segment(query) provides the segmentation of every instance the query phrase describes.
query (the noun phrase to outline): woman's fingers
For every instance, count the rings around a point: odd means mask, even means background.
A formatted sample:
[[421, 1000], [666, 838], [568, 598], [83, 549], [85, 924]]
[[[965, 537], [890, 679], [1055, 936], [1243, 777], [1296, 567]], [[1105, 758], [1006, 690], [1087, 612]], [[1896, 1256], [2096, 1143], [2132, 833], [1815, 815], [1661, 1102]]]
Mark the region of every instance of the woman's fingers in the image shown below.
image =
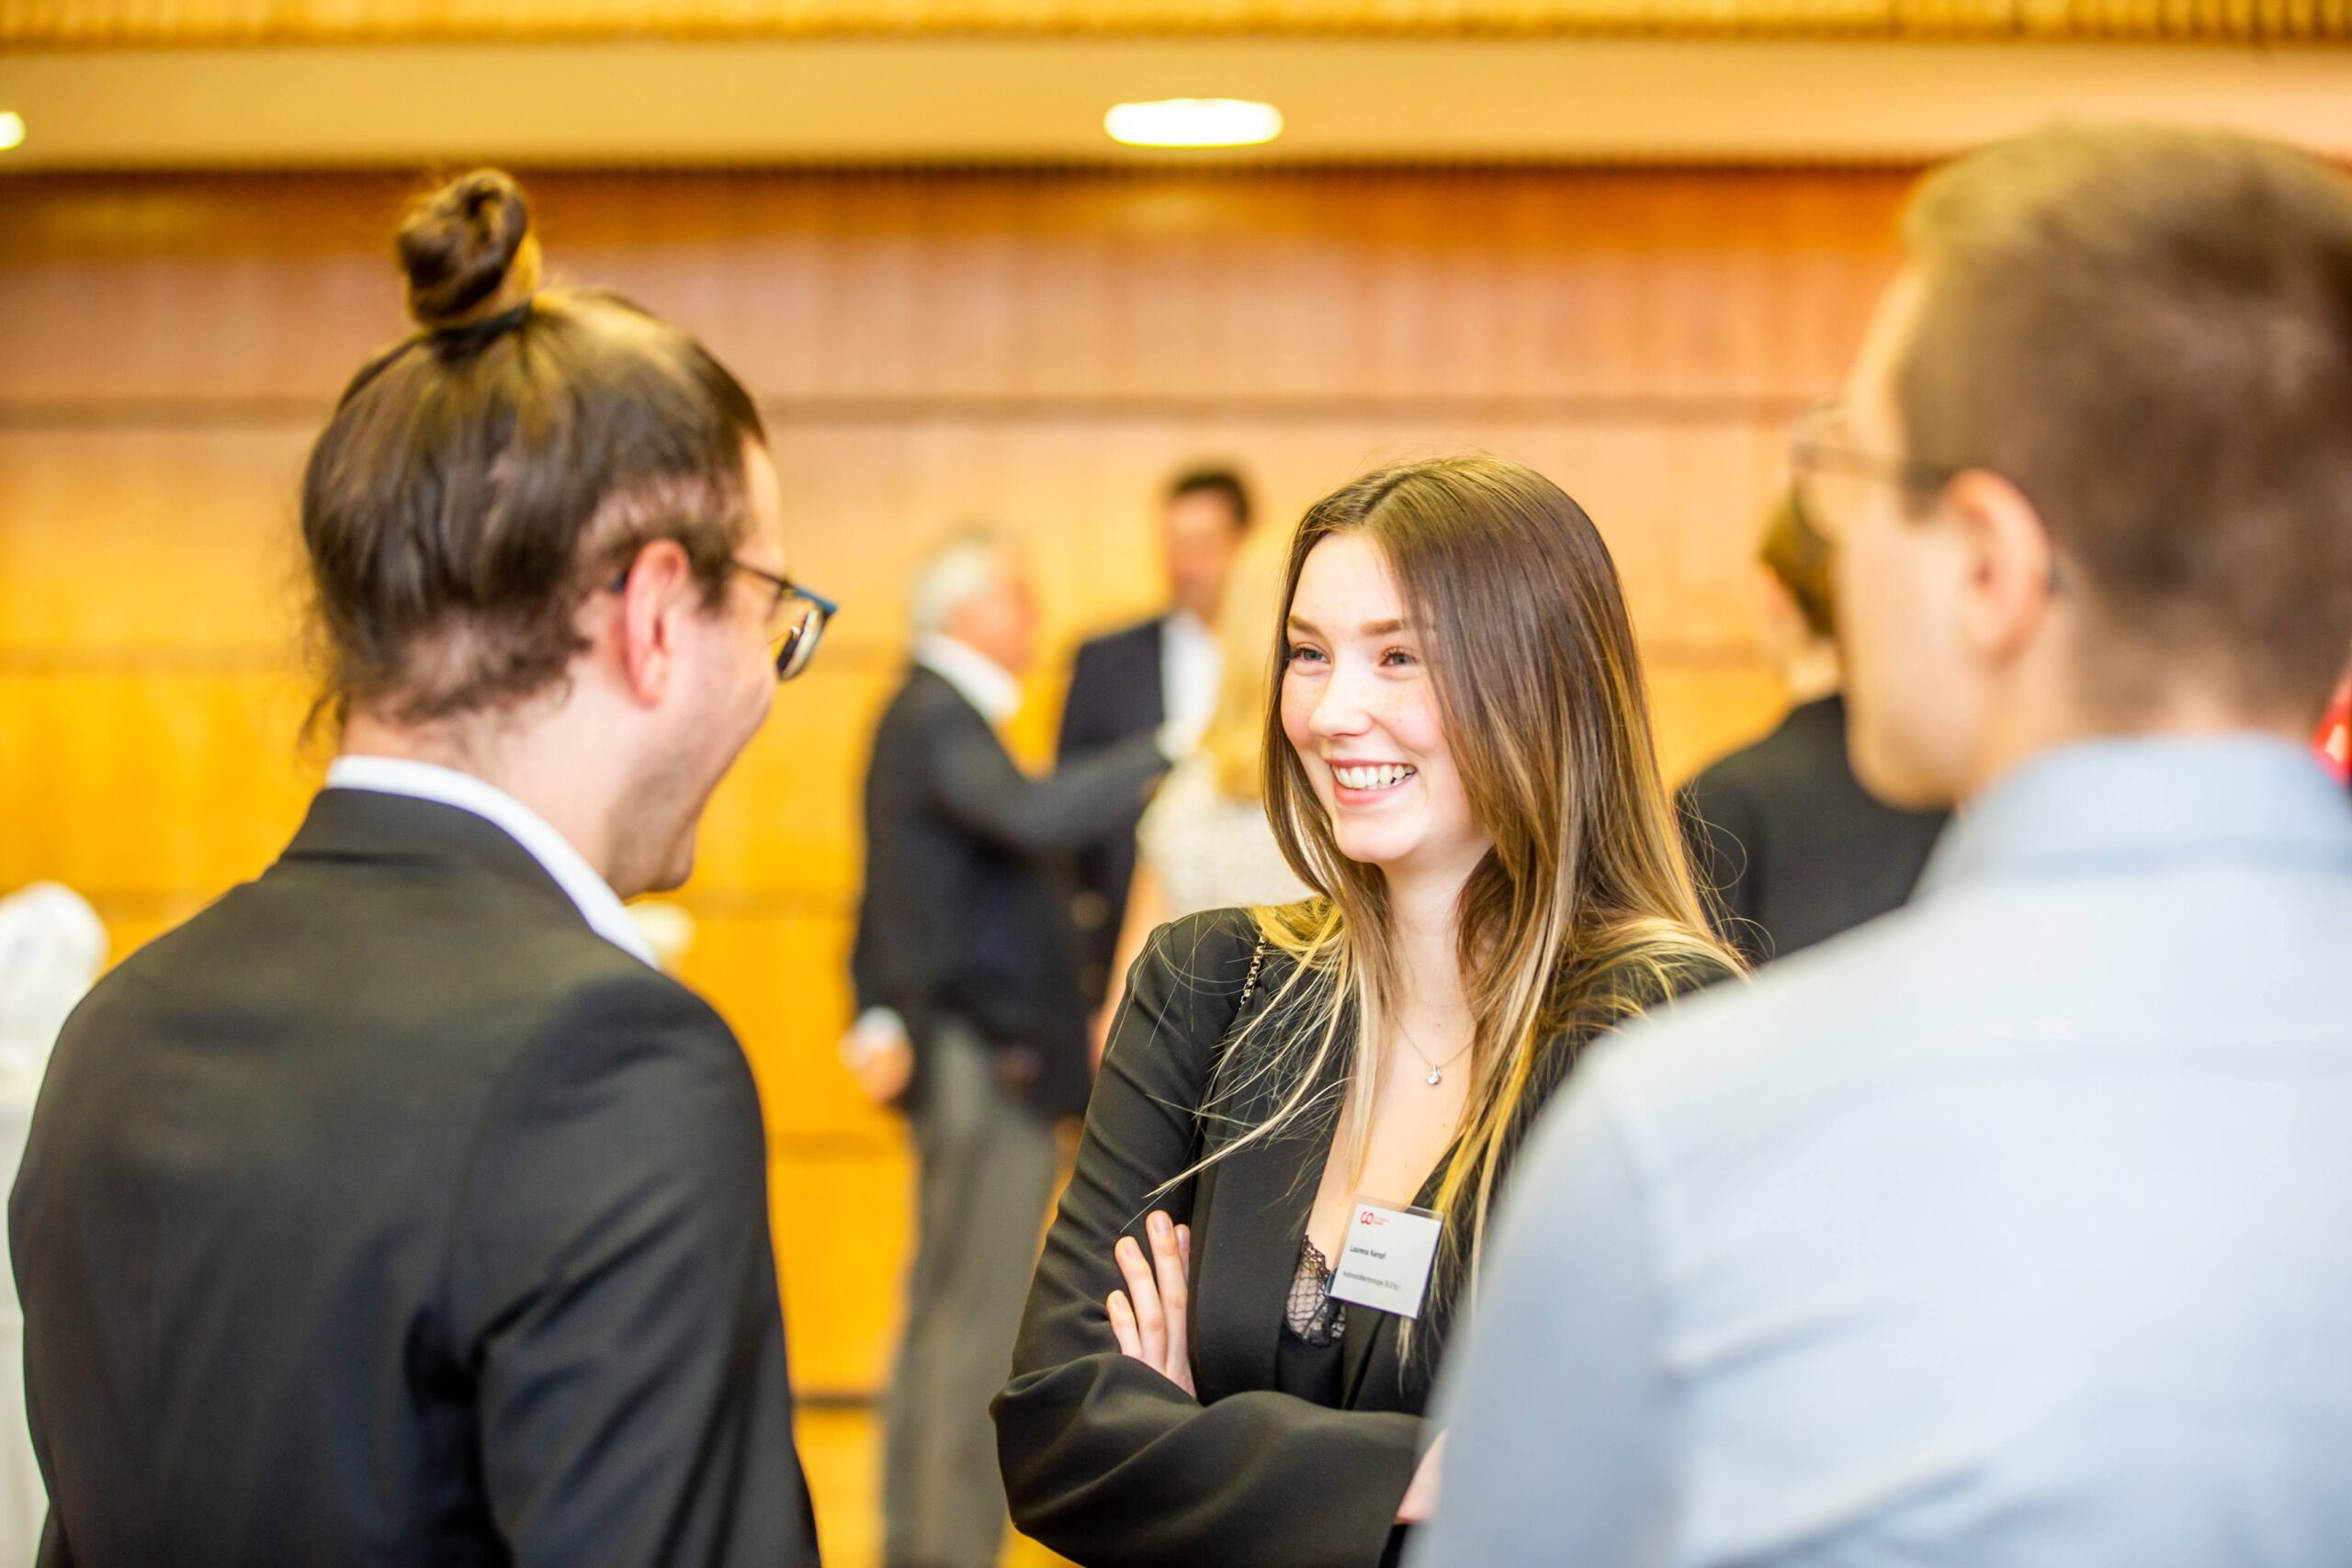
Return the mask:
[[1167, 1356], [1162, 1367], [1172, 1377], [1179, 1377], [1179, 1370], [1189, 1365], [1187, 1331], [1188, 1318], [1188, 1290], [1185, 1268], [1175, 1226], [1164, 1213], [1154, 1212], [1146, 1224], [1151, 1241], [1155, 1279], [1166, 1324], [1165, 1333]]
[[1106, 1304], [1111, 1325], [1122, 1353], [1130, 1358], [1143, 1359], [1141, 1340], [1132, 1308], [1124, 1292], [1114, 1291], [1107, 1300]]
[[1122, 1236], [1114, 1249], [1139, 1333], [1142, 1357], [1157, 1368], [1165, 1368], [1165, 1318], [1150, 1264], [1134, 1238]]

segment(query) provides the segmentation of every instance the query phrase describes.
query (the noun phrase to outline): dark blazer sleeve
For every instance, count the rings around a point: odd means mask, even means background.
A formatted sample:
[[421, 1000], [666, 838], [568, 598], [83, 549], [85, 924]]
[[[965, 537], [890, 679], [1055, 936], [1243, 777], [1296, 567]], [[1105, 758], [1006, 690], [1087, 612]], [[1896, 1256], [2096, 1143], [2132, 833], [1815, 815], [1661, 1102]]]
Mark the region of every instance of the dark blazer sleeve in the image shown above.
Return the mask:
[[1250, 946], [1245, 915], [1227, 910], [1161, 928], [1135, 966], [1089, 1112], [1080, 1153], [1035, 1278], [1014, 1356], [1012, 1380], [995, 1403], [999, 1451], [1013, 1518], [1023, 1529], [1069, 1558], [1100, 1568], [1193, 1568], [1218, 1562], [1302, 1568], [1373, 1568], [1388, 1544], [1395, 1510], [1418, 1464], [1423, 1421], [1406, 1413], [1336, 1411], [1274, 1391], [1238, 1392], [1204, 1406], [1158, 1372], [1118, 1352], [1103, 1303], [1121, 1282], [1111, 1247], [1155, 1206], [1188, 1217], [1190, 1191], [1150, 1196], [1193, 1158], [1195, 1113], [1208, 1085], [1213, 1052], [1231, 1023]]
[[933, 808], [975, 838], [1023, 857], [1078, 847], [1128, 821], [1139, 808], [1145, 790], [1170, 767], [1153, 735], [1138, 736], [1065, 765], [1042, 777], [1028, 775], [1014, 762], [992, 730], [975, 714], [965, 714], [972, 722], [942, 723], [925, 749], [926, 784]]
[[1760, 922], [1761, 884], [1757, 851], [1761, 839], [1744, 791], [1726, 786], [1709, 772], [1689, 780], [1678, 794], [1677, 806], [1694, 876], [1718, 938], [1737, 950], [1751, 964], [1770, 958], [1769, 939]]
[[465, 1184], [450, 1277], [451, 1314], [476, 1374], [483, 1482], [498, 1525], [523, 1568], [679, 1564], [707, 1568], [816, 1564], [818, 1556], [805, 1481], [793, 1446], [791, 1398], [768, 1218], [764, 1141], [754, 1087], [739, 1046], [717, 1015], [682, 988], [649, 971], [581, 986], [505, 1084]]

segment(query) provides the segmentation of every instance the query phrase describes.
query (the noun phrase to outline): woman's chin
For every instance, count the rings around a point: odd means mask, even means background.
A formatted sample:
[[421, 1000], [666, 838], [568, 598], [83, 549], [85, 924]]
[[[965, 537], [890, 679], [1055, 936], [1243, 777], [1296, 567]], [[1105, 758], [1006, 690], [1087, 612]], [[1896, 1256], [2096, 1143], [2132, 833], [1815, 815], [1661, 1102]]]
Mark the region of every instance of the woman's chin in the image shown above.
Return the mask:
[[1342, 831], [1334, 834], [1338, 849], [1349, 859], [1362, 864], [1385, 869], [1408, 858], [1415, 845], [1400, 834], [1368, 832], [1350, 833]]

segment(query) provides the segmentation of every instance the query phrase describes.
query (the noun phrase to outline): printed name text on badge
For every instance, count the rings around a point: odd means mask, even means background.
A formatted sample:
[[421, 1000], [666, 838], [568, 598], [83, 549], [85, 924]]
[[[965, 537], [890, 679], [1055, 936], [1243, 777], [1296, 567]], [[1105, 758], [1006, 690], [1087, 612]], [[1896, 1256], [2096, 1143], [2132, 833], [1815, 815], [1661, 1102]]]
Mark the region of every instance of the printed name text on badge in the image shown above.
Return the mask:
[[1334, 1299], [1418, 1319], [1442, 1227], [1437, 1215], [1426, 1210], [1384, 1204], [1359, 1196], [1351, 1209], [1347, 1230], [1329, 1293]]

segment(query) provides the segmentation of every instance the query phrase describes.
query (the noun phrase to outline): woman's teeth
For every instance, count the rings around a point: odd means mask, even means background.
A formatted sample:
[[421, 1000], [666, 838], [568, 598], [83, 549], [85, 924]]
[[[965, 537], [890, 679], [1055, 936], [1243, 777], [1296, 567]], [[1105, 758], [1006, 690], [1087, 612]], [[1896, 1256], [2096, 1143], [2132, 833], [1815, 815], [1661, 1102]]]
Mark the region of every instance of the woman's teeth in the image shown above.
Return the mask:
[[1399, 763], [1373, 766], [1334, 767], [1333, 774], [1339, 784], [1351, 789], [1374, 790], [1388, 788], [1399, 784], [1415, 773], [1416, 769]]

